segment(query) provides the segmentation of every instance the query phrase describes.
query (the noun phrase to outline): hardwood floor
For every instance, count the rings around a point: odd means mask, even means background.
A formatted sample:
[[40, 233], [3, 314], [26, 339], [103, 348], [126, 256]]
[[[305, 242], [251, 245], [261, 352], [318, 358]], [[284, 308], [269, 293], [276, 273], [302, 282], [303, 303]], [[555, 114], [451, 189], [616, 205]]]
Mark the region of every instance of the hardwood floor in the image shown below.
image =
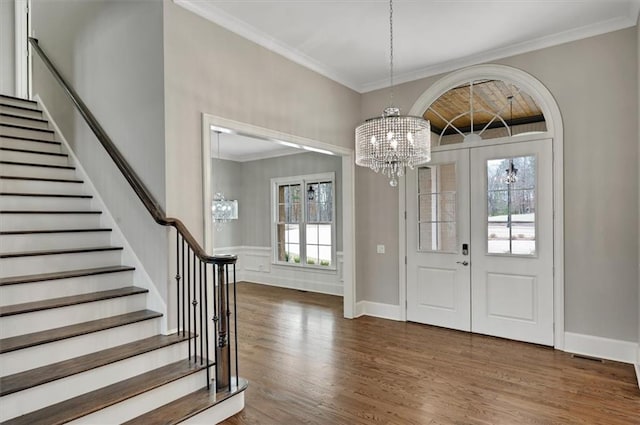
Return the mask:
[[240, 375], [250, 381], [244, 411], [222, 423], [229, 425], [256, 424], [264, 425], [333, 424], [461, 425], [466, 424], [563, 424], [640, 424], [640, 394], [632, 365], [613, 362], [602, 363], [572, 357], [566, 353], [544, 347], [417, 324], [397, 322], [369, 317], [347, 320], [342, 318], [342, 298], [246, 283], [239, 283], [238, 288]]

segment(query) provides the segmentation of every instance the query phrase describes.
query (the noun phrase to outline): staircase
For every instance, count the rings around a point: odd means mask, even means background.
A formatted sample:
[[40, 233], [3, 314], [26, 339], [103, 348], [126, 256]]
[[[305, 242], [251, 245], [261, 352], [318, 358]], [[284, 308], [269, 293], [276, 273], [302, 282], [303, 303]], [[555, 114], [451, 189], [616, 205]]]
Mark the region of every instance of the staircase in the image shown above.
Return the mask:
[[[161, 335], [162, 313], [147, 309], [149, 290], [136, 285], [135, 268], [121, 262], [123, 247], [112, 245], [112, 229], [107, 227], [88, 186], [78, 175], [72, 161], [36, 102], [0, 95], [0, 423], [5, 424], [60, 424], [64, 423], [109, 424], [121, 423], [144, 424], [200, 423], [221, 420], [240, 410], [236, 407], [244, 402], [241, 384], [234, 393], [207, 389], [207, 364], [199, 358], [189, 357], [188, 343], [196, 336], [186, 332]], [[234, 399], [240, 394], [243, 399], [224, 404]]]

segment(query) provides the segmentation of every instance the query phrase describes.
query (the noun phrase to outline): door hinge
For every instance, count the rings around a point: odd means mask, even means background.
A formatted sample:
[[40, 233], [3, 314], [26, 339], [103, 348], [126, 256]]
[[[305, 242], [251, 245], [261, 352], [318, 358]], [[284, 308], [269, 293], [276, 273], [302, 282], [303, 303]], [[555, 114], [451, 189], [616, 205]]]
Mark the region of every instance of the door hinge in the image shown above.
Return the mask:
[[405, 256], [404, 259], [404, 264], [407, 265], [407, 256]]
[[404, 211], [404, 218], [406, 221], [407, 217], [407, 211]]

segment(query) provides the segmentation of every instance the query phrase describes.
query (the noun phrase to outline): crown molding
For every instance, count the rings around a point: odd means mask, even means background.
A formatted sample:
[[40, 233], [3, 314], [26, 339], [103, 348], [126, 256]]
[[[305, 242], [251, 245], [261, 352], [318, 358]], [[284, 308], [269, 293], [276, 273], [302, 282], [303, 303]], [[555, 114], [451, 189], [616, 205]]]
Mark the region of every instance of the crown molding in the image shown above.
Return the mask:
[[[635, 26], [637, 24], [640, 11], [640, 0], [630, 0], [629, 5], [628, 15], [619, 17], [519, 43], [444, 62], [410, 72], [394, 75], [395, 85], [448, 72], [469, 66], [488, 62], [607, 33]], [[284, 44], [216, 7], [212, 2], [205, 2], [194, 0], [172, 0], [178, 5], [236, 34], [284, 57], [321, 75], [362, 94], [372, 91], [389, 87], [389, 78], [363, 83], [358, 83], [347, 78], [339, 73], [311, 58], [298, 50]]]
[[[448, 72], [467, 67], [551, 47], [615, 31], [635, 26], [637, 21], [640, 8], [640, 1], [633, 1], [630, 5], [629, 16], [620, 17], [546, 36], [501, 48], [491, 50], [449, 61], [444, 62], [415, 71], [401, 74], [394, 76], [395, 84], [400, 84]], [[359, 91], [364, 93], [388, 87], [388, 79], [384, 79], [373, 82], [362, 84]]]
[[269, 35], [251, 26], [218, 8], [211, 2], [205, 2], [193, 0], [172, 0], [178, 5], [238, 35], [286, 58], [329, 79], [358, 92], [359, 85], [311, 58], [298, 50], [278, 41]]

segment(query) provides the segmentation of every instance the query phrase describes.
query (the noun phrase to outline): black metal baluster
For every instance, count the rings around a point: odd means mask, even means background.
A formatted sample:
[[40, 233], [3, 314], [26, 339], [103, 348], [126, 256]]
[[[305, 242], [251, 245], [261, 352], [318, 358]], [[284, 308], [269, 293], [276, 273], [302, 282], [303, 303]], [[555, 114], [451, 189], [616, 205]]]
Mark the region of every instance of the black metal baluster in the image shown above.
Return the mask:
[[193, 265], [193, 300], [191, 301], [192, 305], [193, 331], [194, 335], [193, 342], [193, 350], [194, 362], [197, 362], [197, 341], [199, 337], [197, 327], [197, 307], [198, 303], [197, 299], [196, 282], [197, 275], [196, 270], [196, 256], [194, 251], [192, 251]]
[[214, 342], [215, 346], [214, 353], [214, 362], [216, 366], [216, 387], [217, 389], [218, 379], [217, 371], [218, 365], [218, 351], [217, 344], [219, 336], [218, 335], [218, 323], [219, 319], [218, 314], [218, 297], [217, 290], [218, 280], [216, 274], [216, 264], [212, 262], [212, 276], [213, 280], [212, 284], [213, 310], [213, 316], [212, 320], [213, 322]]
[[[226, 283], [226, 312], [227, 318], [226, 327], [227, 339], [230, 332], [230, 324], [229, 322], [231, 314], [230, 308], [229, 285], [229, 268], [228, 264], [225, 265]], [[230, 393], [232, 390], [232, 380], [230, 379], [231, 375], [230, 351], [231, 347], [227, 340], [226, 352], [227, 350], [227, 375], [229, 378], [228, 389]]]
[[[191, 256], [188, 252], [186, 257], [187, 265], [187, 281], [185, 282], [187, 287], [187, 298], [184, 300], [185, 304], [185, 309], [190, 309], [187, 313], [187, 320], [186, 324], [187, 330], [191, 339], [193, 336], [191, 333], [191, 319], [190, 310], [191, 288]], [[191, 352], [191, 342], [189, 339], [188, 346], [188, 357], [190, 361], [192, 357]]]
[[235, 361], [235, 365], [236, 389], [239, 385], [238, 376], [239, 378], [238, 355], [238, 338], [237, 315], [237, 294], [236, 283], [237, 285], [236, 276], [236, 262], [233, 265], [233, 291], [234, 295], [233, 302], [233, 310], [234, 332], [234, 341]]
[[200, 354], [201, 366], [204, 361], [204, 349], [203, 344], [204, 340], [203, 323], [203, 317], [202, 319], [203, 313], [203, 290], [202, 286], [203, 284], [203, 280], [202, 271], [203, 263], [200, 259], [199, 264], [199, 298], [200, 302], [199, 309], [199, 321], [201, 334], [200, 337]]
[[210, 389], [210, 371], [209, 342], [208, 319], [208, 290], [207, 267], [206, 269], [207, 263], [203, 262], [204, 274], [204, 284], [203, 282], [204, 290], [204, 328], [205, 350], [206, 369], [207, 385], [207, 389]]
[[179, 333], [180, 329], [180, 282], [181, 278], [180, 271], [180, 234], [176, 231], [176, 273], [175, 277], [176, 281], [176, 304], [177, 302], [176, 328]]
[[186, 243], [183, 236], [182, 241], [182, 253], [181, 251], [182, 258], [182, 262], [181, 266], [182, 272], [182, 326], [182, 336], [185, 337], [186, 328], [185, 313], [186, 308], [185, 303], [186, 298], [185, 297], [185, 284], [186, 280], [185, 271], [185, 245]]

